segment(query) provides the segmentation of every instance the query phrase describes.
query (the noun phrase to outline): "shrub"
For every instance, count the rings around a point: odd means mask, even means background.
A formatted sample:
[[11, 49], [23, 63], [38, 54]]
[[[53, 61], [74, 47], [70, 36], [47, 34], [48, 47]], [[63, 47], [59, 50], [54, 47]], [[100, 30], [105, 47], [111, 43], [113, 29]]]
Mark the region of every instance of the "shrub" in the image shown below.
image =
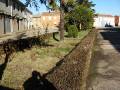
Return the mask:
[[75, 39], [78, 35], [78, 27], [77, 29], [76, 25], [72, 25], [68, 26], [68, 36], [70, 37], [74, 37]]

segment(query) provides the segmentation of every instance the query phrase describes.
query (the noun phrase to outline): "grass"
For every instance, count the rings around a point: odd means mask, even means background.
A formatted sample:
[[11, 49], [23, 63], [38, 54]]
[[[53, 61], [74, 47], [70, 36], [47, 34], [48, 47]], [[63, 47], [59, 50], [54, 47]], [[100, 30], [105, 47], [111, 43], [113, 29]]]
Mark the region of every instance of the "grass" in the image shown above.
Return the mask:
[[27, 79], [31, 77], [31, 73], [34, 71], [37, 71], [41, 73], [42, 74], [46, 73], [55, 66], [57, 62], [58, 62], [75, 47], [76, 44], [80, 42], [81, 39], [85, 36], [86, 36], [89, 31], [82, 31], [80, 32], [79, 33], [78, 38], [65, 38], [65, 40], [59, 42], [52, 39], [48, 40], [48, 44], [51, 46], [45, 47], [41, 47], [41, 48], [36, 46], [30, 49], [31, 50], [24, 50], [26, 51], [22, 52], [23, 51], [15, 53], [12, 55], [13, 57], [11, 61], [9, 62], [8, 63], [3, 75], [2, 80], [0, 82], [1, 85], [4, 86], [16, 89], [21, 88], [22, 88], [22, 86]]
[[82, 39], [85, 35], [87, 35], [90, 30], [86, 31], [80, 31], [78, 34], [78, 38]]

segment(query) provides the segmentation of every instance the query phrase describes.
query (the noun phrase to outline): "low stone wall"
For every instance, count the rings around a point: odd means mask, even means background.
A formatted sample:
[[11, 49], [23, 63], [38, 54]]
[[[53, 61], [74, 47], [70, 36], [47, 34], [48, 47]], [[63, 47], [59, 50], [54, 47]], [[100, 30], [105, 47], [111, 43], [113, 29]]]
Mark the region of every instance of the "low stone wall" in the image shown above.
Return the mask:
[[48, 73], [46, 77], [47, 80], [52, 83], [57, 90], [85, 90], [86, 88], [86, 81], [88, 73], [90, 62], [92, 51], [92, 50], [94, 43], [96, 35], [96, 31], [94, 30], [92, 30], [76, 47], [59, 63], [57, 64], [55, 68]]

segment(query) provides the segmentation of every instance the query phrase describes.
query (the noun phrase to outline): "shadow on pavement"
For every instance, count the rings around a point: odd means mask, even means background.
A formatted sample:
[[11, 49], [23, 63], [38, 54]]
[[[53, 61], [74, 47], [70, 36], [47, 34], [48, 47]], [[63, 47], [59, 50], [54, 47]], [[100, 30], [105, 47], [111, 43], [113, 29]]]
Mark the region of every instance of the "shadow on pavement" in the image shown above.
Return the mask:
[[120, 28], [107, 28], [102, 30], [104, 30], [104, 31], [99, 33], [102, 35], [103, 39], [109, 41], [112, 46], [119, 52], [120, 52]]

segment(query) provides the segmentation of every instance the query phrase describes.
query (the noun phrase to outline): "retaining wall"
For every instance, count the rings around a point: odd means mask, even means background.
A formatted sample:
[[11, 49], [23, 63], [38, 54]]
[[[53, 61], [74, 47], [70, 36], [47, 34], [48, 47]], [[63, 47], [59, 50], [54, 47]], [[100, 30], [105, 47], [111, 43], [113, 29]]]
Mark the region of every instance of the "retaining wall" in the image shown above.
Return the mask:
[[86, 81], [88, 74], [88, 73], [90, 62], [91, 57], [92, 53], [92, 49], [94, 45], [94, 43], [96, 36], [96, 32], [97, 31], [93, 30], [76, 46], [61, 62], [59, 62], [56, 66], [56, 67], [47, 74], [46, 79], [52, 83], [57, 89], [58, 90], [85, 90], [86, 88]]

